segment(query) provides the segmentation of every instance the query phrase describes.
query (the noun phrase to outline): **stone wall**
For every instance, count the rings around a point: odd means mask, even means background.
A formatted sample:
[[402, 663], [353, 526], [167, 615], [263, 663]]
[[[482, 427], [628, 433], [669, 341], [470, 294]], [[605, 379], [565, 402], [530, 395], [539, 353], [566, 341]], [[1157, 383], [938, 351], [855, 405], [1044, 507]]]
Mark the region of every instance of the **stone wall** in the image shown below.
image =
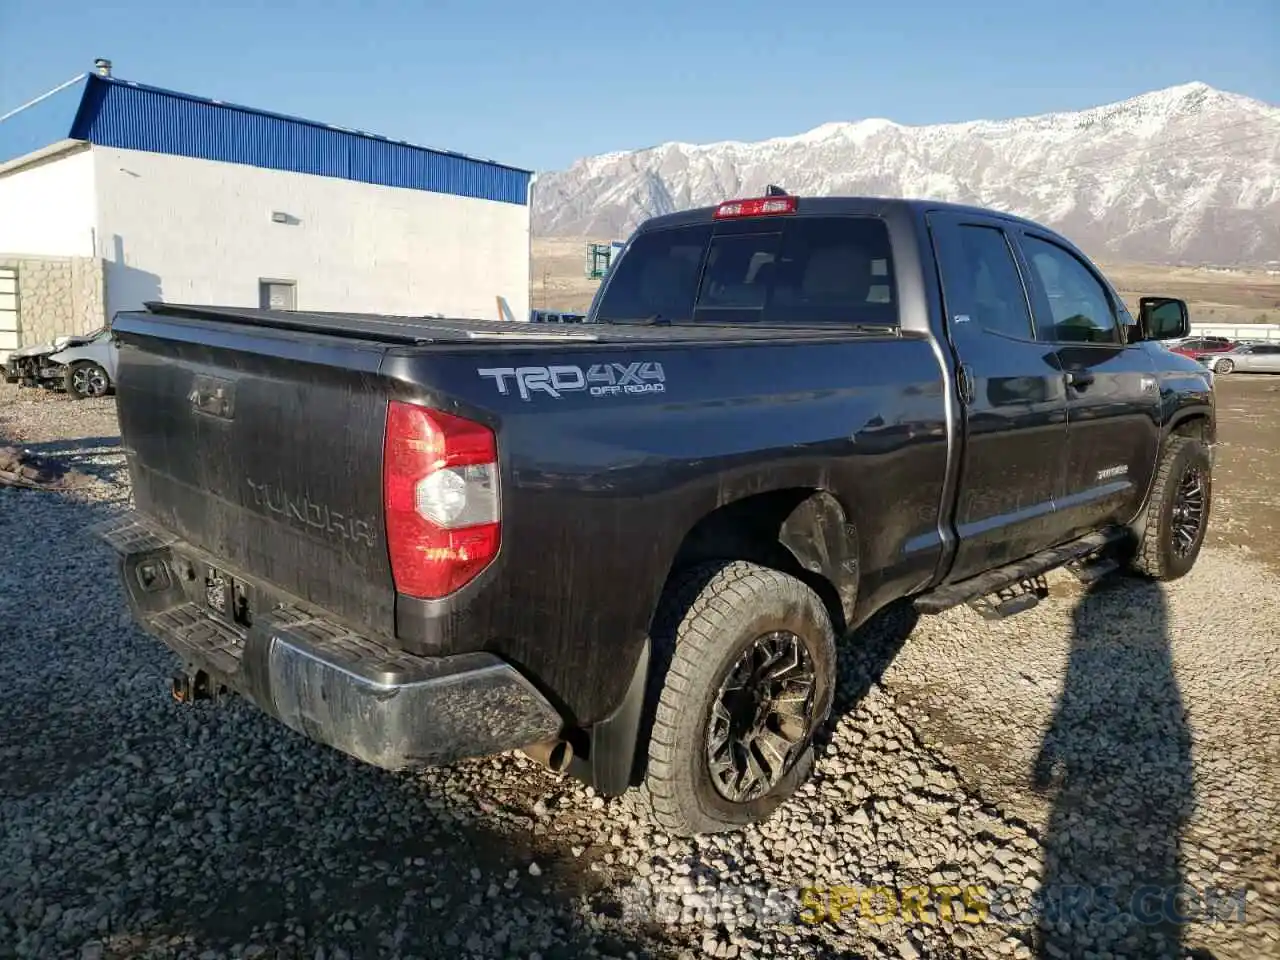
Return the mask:
[[87, 333], [104, 325], [106, 321], [104, 268], [101, 259], [85, 257], [51, 257], [0, 254], [0, 267], [17, 268], [18, 282], [19, 345], [28, 346], [49, 341], [58, 336]]

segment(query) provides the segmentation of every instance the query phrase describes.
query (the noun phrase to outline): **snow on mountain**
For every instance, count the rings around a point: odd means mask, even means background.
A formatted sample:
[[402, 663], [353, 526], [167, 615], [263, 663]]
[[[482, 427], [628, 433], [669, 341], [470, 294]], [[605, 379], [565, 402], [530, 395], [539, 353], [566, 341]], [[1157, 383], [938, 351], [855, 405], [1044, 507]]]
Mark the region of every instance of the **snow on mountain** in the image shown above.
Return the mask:
[[649, 216], [759, 193], [771, 182], [797, 194], [909, 196], [990, 206], [1051, 224], [1097, 256], [1132, 261], [1249, 264], [1280, 260], [1280, 107], [1194, 82], [1078, 112], [1013, 119], [912, 127], [881, 119], [827, 123], [805, 133], [758, 142], [668, 143], [645, 149], [584, 158], [563, 171], [539, 175], [534, 188], [533, 223], [537, 235], [623, 237]]

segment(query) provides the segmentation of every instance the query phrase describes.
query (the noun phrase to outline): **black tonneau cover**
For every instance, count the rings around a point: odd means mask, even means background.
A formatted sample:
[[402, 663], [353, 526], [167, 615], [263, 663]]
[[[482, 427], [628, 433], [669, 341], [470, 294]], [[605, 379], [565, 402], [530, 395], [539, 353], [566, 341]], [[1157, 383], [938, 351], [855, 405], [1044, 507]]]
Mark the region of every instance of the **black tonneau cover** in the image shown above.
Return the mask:
[[145, 304], [147, 311], [158, 316], [206, 320], [406, 345], [471, 341], [495, 336], [518, 337], [547, 341], [595, 339], [575, 326], [529, 325], [509, 321], [333, 312], [290, 311], [224, 306], [175, 304], [152, 301]]
[[791, 340], [818, 341], [844, 341], [857, 336], [901, 336], [900, 330], [860, 330], [848, 325], [782, 326], [741, 323], [718, 325], [705, 322], [669, 325], [589, 323], [583, 324], [526, 323], [521, 321], [401, 316], [342, 312], [277, 311], [268, 309], [147, 302], [145, 312], [133, 312], [134, 317], [156, 316], [299, 332], [392, 345], [413, 346], [527, 342], [533, 344], [550, 344], [652, 342], [722, 343]]

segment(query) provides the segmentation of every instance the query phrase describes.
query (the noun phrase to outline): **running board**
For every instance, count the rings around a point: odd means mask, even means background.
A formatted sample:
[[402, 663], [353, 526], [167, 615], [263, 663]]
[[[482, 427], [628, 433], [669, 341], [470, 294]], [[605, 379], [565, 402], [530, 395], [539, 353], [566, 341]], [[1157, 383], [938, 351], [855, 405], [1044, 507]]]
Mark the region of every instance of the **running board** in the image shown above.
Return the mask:
[[1049, 593], [1047, 582], [1043, 576], [1036, 576], [1020, 580], [1017, 584], [1001, 589], [994, 593], [969, 600], [968, 605], [986, 620], [1002, 620], [1031, 609], [1038, 605]]
[[1101, 557], [1074, 561], [1067, 564], [1066, 569], [1070, 572], [1084, 585], [1091, 585], [1118, 569], [1120, 565], [1118, 561], [1112, 558]]
[[1083, 559], [1106, 548], [1122, 542], [1129, 532], [1124, 528], [1115, 528], [1089, 534], [1079, 539], [1041, 552], [1019, 561], [955, 583], [942, 585], [917, 597], [914, 602], [915, 609], [923, 614], [937, 614], [956, 606], [1003, 593], [1012, 595], [999, 596], [996, 603], [990, 604], [993, 613], [982, 611], [988, 618], [1002, 618], [1035, 606], [1044, 595], [1040, 581], [1045, 573]]

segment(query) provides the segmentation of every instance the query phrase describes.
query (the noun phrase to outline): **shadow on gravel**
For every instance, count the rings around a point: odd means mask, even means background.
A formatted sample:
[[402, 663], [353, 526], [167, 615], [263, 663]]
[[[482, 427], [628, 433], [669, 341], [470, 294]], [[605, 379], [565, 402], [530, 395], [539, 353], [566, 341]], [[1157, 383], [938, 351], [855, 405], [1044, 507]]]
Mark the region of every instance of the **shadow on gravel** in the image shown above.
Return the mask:
[[[239, 700], [181, 706], [166, 691], [176, 659], [129, 621], [111, 552], [86, 531], [124, 506], [124, 473], [82, 495], [35, 490], [0, 490], [0, 542], [29, 545], [0, 567], [0, 623], [4, 624], [4, 655], [0, 660], [0, 949], [0, 956], [171, 957], [256, 956], [335, 960], [380, 956], [509, 957], [652, 956], [654, 945], [623, 929], [592, 902], [597, 884], [547, 817], [532, 813], [533, 800], [564, 790], [530, 761], [512, 756], [473, 761], [420, 776], [385, 773], [306, 740]], [[117, 438], [95, 437], [23, 446], [89, 472], [91, 456], [115, 462]]]
[[[0, 542], [6, 545], [6, 562], [0, 565], [0, 625], [5, 653], [0, 662], [0, 806], [0, 826], [9, 822], [7, 802], [62, 784], [99, 760], [109, 744], [96, 718], [97, 708], [91, 697], [53, 696], [42, 702], [39, 692], [44, 683], [64, 685], [67, 692], [93, 689], [92, 664], [77, 664], [60, 676], [57, 656], [41, 657], [56, 650], [60, 643], [83, 644], [88, 633], [110, 618], [95, 600], [101, 596], [99, 583], [114, 570], [103, 563], [83, 534], [86, 526], [110, 516], [111, 504], [94, 501], [88, 488], [115, 468], [59, 455], [48, 449], [58, 445], [22, 442], [0, 428], [0, 447], [33, 454], [41, 476], [58, 481], [38, 484], [36, 489], [0, 484]], [[119, 492], [113, 478], [107, 477], [108, 489]], [[4, 877], [0, 874], [0, 895], [4, 889]], [[106, 455], [120, 451], [103, 447]], [[5, 906], [0, 898], [0, 920]]]
[[1053, 794], [1049, 823], [1043, 842], [1045, 852], [1039, 956], [1056, 958], [1081, 956], [1084, 952], [1109, 950], [1127, 957], [1183, 957], [1180, 926], [1175, 921], [1187, 900], [1175, 896], [1181, 884], [1180, 839], [1194, 802], [1190, 733], [1171, 655], [1166, 603], [1161, 585], [1149, 581], [1109, 578], [1085, 594], [1074, 611], [1071, 649], [1062, 692], [1032, 772], [1036, 788]]
[[880, 683], [883, 676], [919, 622], [920, 616], [910, 600], [902, 600], [883, 608], [862, 625], [842, 639], [839, 649], [840, 661], [840, 681], [836, 691], [829, 727], [833, 728], [842, 716], [855, 710], [875, 685]]
[[[273, 725], [237, 702], [231, 709], [248, 735], [215, 747], [213, 736], [189, 747], [207, 755], [187, 768], [206, 766], [211, 779], [159, 785], [150, 770], [133, 778], [158, 796], [148, 806], [154, 822], [152, 891], [134, 899], [126, 910], [142, 921], [113, 928], [104, 956], [122, 958], [175, 943], [191, 958], [208, 951], [235, 956], [265, 948], [265, 956], [290, 957], [467, 956], [501, 958], [538, 953], [547, 960], [569, 960], [585, 956], [652, 956], [651, 947], [611, 924], [598, 926], [590, 908], [590, 882], [556, 839], [540, 840], [493, 815], [493, 791], [485, 786], [499, 777], [487, 760], [461, 766], [480, 782], [434, 785], [368, 768]], [[237, 767], [232, 752], [261, 756], [252, 767]], [[522, 770], [535, 783], [539, 772]], [[213, 719], [216, 738], [224, 725]]]
[[[19, 444], [24, 449], [41, 458], [50, 458], [66, 464], [74, 469], [116, 485], [124, 479], [125, 464], [119, 436], [104, 436]], [[106, 456], [120, 456], [119, 463], [108, 465], [94, 462], [95, 458], [100, 458]]]

